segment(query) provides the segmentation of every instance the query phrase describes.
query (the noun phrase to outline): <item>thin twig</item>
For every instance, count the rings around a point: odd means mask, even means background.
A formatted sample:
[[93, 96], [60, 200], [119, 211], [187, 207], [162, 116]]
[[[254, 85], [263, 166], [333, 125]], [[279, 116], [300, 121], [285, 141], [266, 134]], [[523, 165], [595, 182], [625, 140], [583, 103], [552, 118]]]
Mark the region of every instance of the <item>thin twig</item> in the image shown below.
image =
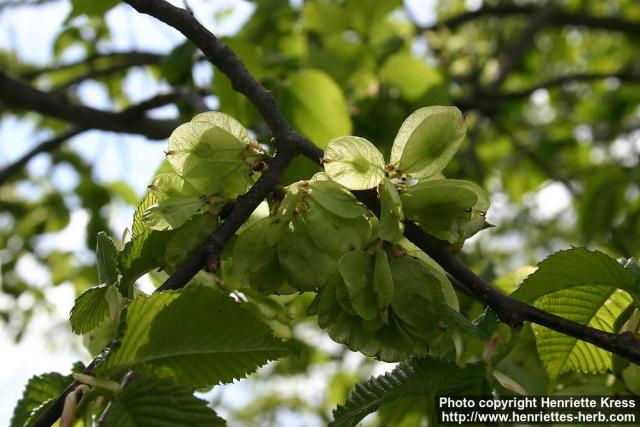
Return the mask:
[[86, 129], [73, 128], [42, 142], [26, 153], [20, 158], [4, 168], [0, 172], [0, 187], [13, 175], [23, 169], [23, 168], [32, 158], [41, 153], [54, 151], [62, 145], [67, 140], [85, 131]]
[[[609, 16], [595, 16], [577, 12], [572, 12], [556, 9], [548, 18], [549, 24], [560, 26], [569, 25], [580, 26], [591, 29], [612, 31], [624, 33], [635, 38], [640, 37], [640, 21], [632, 21], [621, 17]], [[468, 12], [449, 18], [445, 19], [430, 26], [418, 27], [418, 30], [423, 31], [436, 30], [442, 28], [447, 28], [452, 30], [468, 22], [487, 17], [496, 17], [498, 18], [517, 15], [520, 16], [530, 16], [535, 14], [541, 7], [537, 5], [526, 5], [502, 4], [497, 6], [484, 6], [477, 10]]]

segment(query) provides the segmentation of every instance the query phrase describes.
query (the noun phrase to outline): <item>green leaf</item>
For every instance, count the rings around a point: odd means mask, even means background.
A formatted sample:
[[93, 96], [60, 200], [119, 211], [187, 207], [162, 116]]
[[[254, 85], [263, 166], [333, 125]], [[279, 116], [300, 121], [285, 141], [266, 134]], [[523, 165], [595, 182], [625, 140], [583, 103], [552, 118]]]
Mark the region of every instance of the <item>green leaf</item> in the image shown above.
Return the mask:
[[453, 362], [430, 357], [409, 360], [400, 364], [392, 371], [381, 376], [373, 378], [364, 383], [357, 385], [348, 398], [344, 405], [338, 406], [333, 412], [333, 420], [328, 426], [333, 427], [354, 427], [367, 415], [374, 412], [381, 406], [409, 396], [431, 396], [463, 394], [468, 395], [480, 395], [486, 387], [485, 368], [483, 364], [471, 364], [461, 368]]
[[206, 401], [196, 398], [190, 390], [166, 380], [141, 375], [131, 379], [123, 389], [107, 407], [101, 418], [100, 425], [104, 427], [123, 427], [156, 426], [172, 427], [195, 426], [207, 427], [212, 426], [225, 426], [226, 422], [216, 415], [215, 411], [209, 407]]
[[413, 178], [423, 178], [435, 175], [441, 172], [453, 157], [462, 143], [466, 134], [466, 125], [461, 113], [456, 107], [438, 106], [419, 108], [407, 118], [402, 125], [394, 141], [391, 153], [391, 163], [396, 169]]
[[545, 295], [562, 290], [576, 287], [589, 286], [603, 286], [615, 289], [626, 289], [633, 292], [632, 277], [616, 260], [597, 250], [591, 251], [585, 248], [573, 248], [568, 250], [555, 253], [540, 263], [537, 270], [526, 278], [512, 296], [522, 301], [530, 303]]
[[132, 227], [131, 234], [133, 239], [135, 239], [142, 234], [148, 230], [147, 226], [145, 225], [142, 217], [144, 212], [150, 207], [159, 202], [158, 192], [153, 190], [149, 189], [138, 206], [134, 214]]
[[449, 326], [454, 327], [466, 334], [484, 341], [488, 341], [497, 330], [498, 322], [497, 318], [494, 312], [487, 308], [482, 314], [472, 321], [453, 308], [448, 308], [445, 312], [443, 317]]
[[394, 283], [394, 293], [391, 307], [394, 313], [404, 324], [405, 329], [412, 337], [429, 343], [441, 335], [443, 331], [440, 324], [444, 310], [448, 307], [442, 288], [449, 282], [436, 270], [419, 260], [409, 256], [391, 259], [389, 264]]
[[640, 396], [640, 366], [635, 364], [631, 364], [626, 368], [622, 371], [622, 377], [628, 389], [633, 393]]
[[107, 233], [101, 231], [97, 236], [96, 254], [99, 282], [100, 284], [113, 283], [117, 281], [119, 271], [117, 262], [118, 252], [114, 243]]
[[119, 3], [120, 3], [120, 0], [71, 0], [72, 8], [71, 12], [70, 17], [78, 16], [84, 14], [90, 16], [103, 16], [111, 9]]
[[388, 308], [391, 303], [393, 298], [394, 288], [393, 278], [391, 272], [387, 255], [385, 251], [377, 249], [375, 257], [375, 263], [373, 283], [373, 290], [376, 297], [377, 307], [382, 319], [386, 323], [388, 323]]
[[332, 139], [325, 150], [323, 161], [326, 172], [330, 179], [352, 190], [363, 190], [376, 187], [385, 177], [384, 165], [384, 158], [375, 146], [363, 138], [352, 136], [345, 136]]
[[318, 33], [332, 33], [346, 31], [349, 27], [349, 16], [340, 4], [329, 2], [325, 3], [309, 2], [305, 2], [302, 11], [304, 19], [303, 24], [306, 29]]
[[125, 327], [119, 345], [98, 369], [96, 374], [114, 377], [131, 369], [138, 371], [153, 371], [165, 377], [169, 377], [187, 387], [204, 388], [243, 377], [268, 361], [281, 357], [289, 352], [290, 346], [273, 336], [270, 329], [241, 304], [211, 288], [200, 286], [190, 286], [181, 291], [164, 292], [137, 298], [127, 306], [124, 322]]
[[401, 198], [395, 186], [391, 180], [385, 178], [379, 187], [380, 203], [381, 207], [380, 212], [380, 220], [378, 232], [378, 236], [383, 240], [393, 243], [397, 243], [402, 239], [404, 231], [404, 217]]
[[[371, 226], [367, 218], [361, 216], [350, 219], [335, 215], [317, 204], [313, 199], [308, 200], [309, 209], [303, 215], [303, 219], [307, 227], [308, 234], [317, 247], [334, 257], [338, 257], [342, 254], [351, 250], [364, 248], [369, 242], [371, 235]], [[326, 236], [332, 236], [330, 239]]]
[[134, 206], [138, 204], [139, 197], [133, 189], [128, 183], [124, 181], [118, 180], [108, 184], [108, 188], [113, 194], [118, 196], [126, 203], [130, 205]]
[[366, 320], [372, 320], [376, 318], [378, 314], [376, 299], [373, 288], [374, 268], [375, 259], [364, 251], [360, 250], [345, 253], [340, 259], [339, 264], [339, 271], [345, 283], [348, 294], [350, 304], [358, 316]]
[[488, 192], [474, 183], [460, 179], [457, 184], [474, 192], [477, 197], [477, 202], [473, 205], [470, 219], [461, 223], [459, 227], [459, 237], [463, 240], [468, 238], [480, 231], [488, 227], [492, 227], [486, 222], [486, 215], [490, 205], [490, 200]]
[[[631, 302], [631, 297], [625, 292], [606, 285], [576, 286], [540, 297], [534, 305], [540, 309], [578, 323], [609, 332], [615, 332], [614, 327], [615, 321]], [[576, 338], [533, 324], [538, 352], [550, 378], [554, 380], [562, 373], [572, 371], [591, 373], [602, 373], [612, 368], [612, 356], [610, 352]]]
[[[206, 213], [192, 218], [179, 228], [170, 232], [169, 237], [165, 245], [163, 261], [161, 265], [165, 267], [166, 271], [170, 274], [202, 244], [218, 227], [219, 223], [217, 219]], [[158, 247], [158, 251], [162, 251], [162, 247]]]
[[401, 195], [402, 204], [406, 217], [419, 223], [424, 230], [438, 238], [454, 243], [464, 240], [465, 235], [463, 226], [472, 219], [473, 208], [478, 202], [478, 195], [471, 189], [465, 181], [444, 179], [425, 181], [409, 187]]
[[92, 330], [109, 317], [109, 307], [106, 297], [108, 291], [113, 285], [104, 284], [95, 287], [89, 288], [78, 296], [70, 313], [70, 321], [73, 333], [84, 335]]
[[263, 218], [244, 230], [238, 237], [233, 247], [233, 271], [236, 278], [240, 283], [250, 286], [262, 293], [269, 294], [275, 293], [284, 283], [286, 276], [279, 262], [277, 249], [275, 244], [270, 244], [267, 237], [271, 223], [271, 218]]
[[191, 122], [182, 125], [175, 129], [169, 139], [168, 160], [178, 174], [202, 194], [225, 196], [231, 198], [243, 193], [253, 181], [251, 169], [253, 165], [249, 159], [253, 153], [250, 149], [251, 140], [246, 129], [236, 120], [226, 114], [217, 112], [207, 112], [195, 116]]
[[301, 291], [314, 291], [324, 285], [335, 273], [338, 267], [338, 258], [333, 254], [328, 254], [319, 247], [311, 236], [309, 228], [305, 220], [301, 215], [296, 215], [292, 220], [277, 245], [278, 256], [280, 263], [287, 273], [288, 284]]
[[191, 41], [188, 40], [174, 47], [168, 55], [167, 55], [162, 64], [162, 73], [167, 81], [172, 85], [185, 85], [191, 83], [192, 79], [192, 69], [195, 57], [196, 47]]
[[412, 56], [406, 52], [399, 52], [389, 57], [380, 70], [380, 78], [381, 82], [398, 88], [403, 98], [409, 101], [415, 101], [427, 93], [432, 87], [437, 86], [443, 83], [443, 79], [439, 72], [420, 59]]
[[[163, 172], [165, 173], [160, 173], [155, 176], [152, 184], [148, 188], [156, 195], [157, 203], [168, 199], [186, 196], [197, 196], [203, 194], [192, 186], [181, 176], [173, 172]], [[148, 206], [143, 212], [145, 211], [150, 207]]]
[[348, 109], [347, 102], [338, 84], [321, 70], [307, 69], [290, 75], [286, 89], [281, 104], [285, 115], [291, 120], [292, 124], [317, 145], [324, 148], [330, 139], [343, 135], [349, 135], [352, 131], [352, 124]]
[[38, 414], [43, 412], [58, 396], [72, 380], [71, 376], [65, 376], [54, 372], [31, 377], [25, 388], [21, 398], [17, 403], [10, 422], [10, 427], [22, 427], [29, 424], [28, 420], [35, 420]]
[[83, 335], [82, 340], [83, 345], [93, 357], [101, 353], [104, 348], [115, 336], [119, 326], [107, 319], [87, 333]]
[[120, 255], [119, 259], [119, 263], [122, 274], [119, 286], [120, 292], [125, 296], [133, 296], [132, 287], [136, 280], [146, 273], [163, 265], [165, 260], [165, 249], [173, 231], [163, 231], [147, 230], [127, 243]]
[[142, 217], [145, 224], [148, 228], [161, 231], [174, 229], [181, 226], [200, 209], [205, 203], [201, 196], [175, 196], [161, 201], [157, 204], [151, 206], [145, 210]]
[[[632, 301], [629, 294], [618, 289], [631, 290], [632, 279], [623, 266], [600, 251], [590, 251], [584, 248], [573, 248], [552, 255], [539, 264], [538, 269], [526, 278], [512, 296], [520, 300], [530, 303], [534, 302], [536, 307], [575, 322], [609, 332], [614, 332], [614, 322]], [[602, 372], [611, 368], [611, 353], [575, 338], [545, 328], [537, 325], [533, 325], [536, 336], [536, 342], [540, 356], [551, 379], [556, 379], [561, 373], [569, 371]]]
[[325, 209], [335, 215], [345, 218], [352, 219], [368, 214], [369, 210], [350, 192], [343, 187], [331, 181], [314, 181], [309, 184], [309, 191], [308, 196]]
[[251, 139], [247, 130], [238, 120], [226, 114], [214, 111], [197, 114], [190, 122], [203, 122], [213, 126], [219, 127], [232, 135], [245, 146], [251, 143]]

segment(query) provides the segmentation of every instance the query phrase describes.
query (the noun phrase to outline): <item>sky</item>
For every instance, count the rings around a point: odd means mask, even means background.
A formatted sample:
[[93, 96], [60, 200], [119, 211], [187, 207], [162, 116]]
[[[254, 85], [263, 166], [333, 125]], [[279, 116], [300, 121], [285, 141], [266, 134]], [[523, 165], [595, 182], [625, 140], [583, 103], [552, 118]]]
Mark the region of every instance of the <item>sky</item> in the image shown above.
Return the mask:
[[[4, 329], [0, 329], [0, 353], [4, 369], [0, 372], [0, 427], [8, 424], [14, 406], [30, 376], [50, 371], [66, 372], [74, 361], [81, 359], [87, 362], [90, 358], [82, 348], [79, 338], [73, 337], [67, 325], [68, 314], [75, 296], [72, 285], [47, 287], [47, 299], [55, 304], [53, 313], [42, 311], [36, 314], [23, 340], [15, 344]], [[101, 182], [120, 180], [126, 181], [140, 197], [151, 180], [156, 167], [164, 157], [164, 143], [154, 142], [135, 136], [93, 131], [74, 138], [70, 145], [85, 158], [96, 165], [95, 179]], [[25, 7], [0, 11], [0, 48], [18, 52], [22, 61], [44, 65], [51, 61], [51, 42], [70, 10], [68, 1], [58, 1], [39, 7]], [[180, 34], [149, 17], [138, 14], [125, 5], [119, 5], [107, 14], [107, 20], [113, 33], [112, 44], [107, 50], [114, 51], [137, 49], [148, 51], [166, 52], [183, 40]], [[233, 34], [252, 13], [253, 6], [245, 1], [222, 0], [205, 4], [205, 0], [190, 0], [189, 4], [199, 19], [217, 35]], [[5, 119], [0, 122], [0, 167], [17, 158], [46, 136], [25, 120]], [[72, 213], [70, 225], [63, 231], [47, 238], [42, 245], [84, 252], [85, 231], [88, 216], [85, 211], [78, 209]], [[568, 196], [562, 185], [551, 185], [542, 189], [532, 201], [541, 216], [554, 216], [568, 207]], [[134, 102], [148, 97], [163, 89], [142, 71], [132, 71], [127, 78], [126, 87]], [[413, 0], [407, 2], [413, 18], [425, 25], [434, 22], [435, 14], [432, 0]], [[110, 108], [106, 95], [98, 85], [86, 83], [81, 86], [81, 97], [88, 105], [106, 109]], [[111, 224], [114, 229], [122, 230], [130, 225], [133, 207], [114, 206], [111, 210]], [[53, 184], [61, 188], [73, 188], [76, 177], [71, 172], [60, 169], [52, 178]], [[277, 385], [283, 394], [292, 390], [313, 395], [314, 391], [301, 382], [286, 385]], [[44, 287], [48, 275], [27, 259], [21, 264], [20, 269], [40, 276]], [[246, 403], [247, 395], [241, 386], [233, 385], [238, 391], [225, 394], [225, 398], [236, 404]], [[493, 222], [508, 214], [508, 203], [504, 200], [496, 199], [491, 214], [496, 216]], [[37, 175], [46, 163], [46, 156], [39, 156], [28, 165], [30, 172]], [[215, 10], [222, 10], [233, 4], [233, 13], [223, 21], [215, 20]], [[328, 372], [320, 370], [312, 375], [316, 386], [321, 388]], [[173, 117], [176, 112], [170, 108], [155, 111], [155, 117]], [[200, 69], [194, 77], [207, 81], [209, 77], [206, 71]], [[78, 52], [70, 51], [64, 59], [69, 62], [77, 58]], [[482, 1], [467, 1], [469, 9], [479, 7]], [[12, 303], [0, 293], [0, 306]], [[391, 366], [380, 365], [379, 372], [386, 370]], [[330, 370], [339, 368], [330, 365], [324, 369]], [[356, 356], [351, 363], [357, 364]]]

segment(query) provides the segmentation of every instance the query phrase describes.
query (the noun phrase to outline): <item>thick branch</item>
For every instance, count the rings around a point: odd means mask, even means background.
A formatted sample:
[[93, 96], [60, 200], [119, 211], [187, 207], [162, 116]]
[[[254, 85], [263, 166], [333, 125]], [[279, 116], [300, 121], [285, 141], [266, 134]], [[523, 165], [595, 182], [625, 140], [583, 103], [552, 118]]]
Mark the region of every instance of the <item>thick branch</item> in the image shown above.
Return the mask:
[[[632, 21], [619, 17], [594, 16], [582, 13], [565, 11], [557, 9], [548, 18], [548, 23], [556, 26], [569, 25], [581, 26], [593, 29], [620, 32], [636, 38], [640, 36], [640, 21]], [[522, 5], [505, 4], [497, 6], [485, 6], [475, 11], [468, 12], [457, 16], [446, 19], [431, 26], [425, 27], [421, 27], [420, 30], [434, 30], [445, 27], [452, 30], [468, 22], [485, 17], [504, 17], [517, 15], [524, 16], [530, 16], [536, 13], [540, 8], [540, 6], [532, 5]]]
[[83, 128], [97, 129], [109, 131], [142, 135], [152, 139], [165, 139], [181, 123], [177, 120], [159, 120], [151, 119], [145, 116], [133, 116], [129, 114], [110, 112], [74, 103], [62, 94], [44, 92], [31, 86], [24, 82], [13, 78], [0, 71], [0, 100], [8, 107], [36, 112], [59, 119]]
[[[205, 106], [202, 101], [202, 97], [209, 93], [204, 90], [194, 91], [190, 89], [186, 89], [178, 88], [173, 92], [157, 95], [132, 106], [124, 110], [119, 114], [127, 117], [131, 120], [137, 120], [144, 115], [146, 111], [176, 102], [180, 100], [184, 100], [193, 106], [194, 110], [201, 112], [206, 110]], [[45, 152], [51, 152], [56, 150], [67, 140], [87, 130], [86, 128], [78, 128], [76, 127], [43, 142], [39, 144], [20, 158], [0, 171], [0, 186], [4, 184], [9, 177], [18, 172], [34, 157], [39, 154]]]

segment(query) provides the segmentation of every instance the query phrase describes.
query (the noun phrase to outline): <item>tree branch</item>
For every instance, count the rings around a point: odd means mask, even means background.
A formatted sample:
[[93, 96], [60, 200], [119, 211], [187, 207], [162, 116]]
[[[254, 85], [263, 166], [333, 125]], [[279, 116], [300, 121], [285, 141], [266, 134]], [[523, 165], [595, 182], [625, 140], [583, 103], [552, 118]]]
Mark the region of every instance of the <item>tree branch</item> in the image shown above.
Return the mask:
[[13, 78], [0, 71], [0, 100], [8, 107], [33, 111], [65, 121], [79, 127], [117, 132], [143, 135], [151, 139], [165, 139], [181, 123], [177, 120], [157, 120], [142, 116], [133, 116], [129, 114], [110, 112], [74, 103], [62, 94], [45, 92], [35, 88], [22, 81]]
[[41, 153], [54, 151], [62, 145], [67, 140], [85, 131], [85, 129], [72, 128], [39, 144], [13, 163], [0, 170], [0, 187], [6, 182], [9, 177], [23, 169], [23, 168], [32, 158]]
[[[640, 37], [640, 22], [627, 20], [621, 17], [594, 16], [582, 13], [566, 11], [556, 9], [548, 18], [548, 23], [556, 26], [569, 25], [581, 26], [592, 29], [620, 32], [634, 38]], [[529, 16], [535, 14], [541, 6], [528, 5], [502, 4], [498, 6], [484, 6], [475, 11], [468, 12], [446, 19], [431, 26], [419, 27], [419, 30], [423, 31], [436, 30], [442, 28], [446, 28], [453, 30], [464, 24], [480, 18], [489, 17], [504, 17], [517, 15], [524, 16]]]
[[640, 82], [640, 73], [625, 69], [617, 72], [609, 73], [600, 73], [596, 72], [590, 73], [578, 73], [555, 77], [539, 83], [528, 88], [515, 91], [500, 93], [495, 95], [498, 99], [509, 100], [527, 97], [537, 90], [542, 89], [548, 89], [574, 82], [588, 82], [596, 80], [602, 80], [610, 78], [615, 78], [625, 82], [636, 83]]
[[61, 91], [77, 85], [85, 81], [95, 79], [99, 77], [112, 75], [118, 72], [127, 70], [133, 67], [153, 64], [158, 62], [156, 61], [152, 62], [148, 62], [145, 60], [140, 61], [136, 61], [124, 62], [112, 65], [108, 67], [100, 68], [94, 68], [85, 74], [80, 75], [55, 87], [52, 91]]
[[548, 18], [553, 12], [554, 8], [553, 3], [549, 3], [536, 11], [527, 25], [518, 38], [508, 45], [505, 52], [499, 61], [498, 73], [488, 86], [487, 91], [491, 93], [495, 92], [502, 84], [511, 72], [518, 66], [522, 59], [533, 46], [535, 40], [535, 36], [548, 24]]
[[[206, 110], [206, 105], [202, 102], [202, 97], [208, 95], [209, 92], [203, 89], [197, 90], [179, 88], [172, 92], [164, 94], [160, 94], [129, 107], [118, 114], [128, 118], [133, 121], [143, 117], [145, 112], [166, 105], [182, 100], [188, 102], [196, 111], [201, 112]], [[4, 169], [0, 170], [0, 187], [14, 174], [20, 171], [32, 158], [41, 153], [54, 151], [60, 147], [65, 141], [87, 130], [87, 128], [74, 127], [69, 130], [39, 144], [13, 163], [7, 165]]]
[[164, 59], [163, 55], [148, 52], [134, 51], [128, 52], [116, 52], [90, 55], [83, 59], [75, 62], [63, 64], [26, 71], [20, 74], [20, 78], [27, 80], [32, 80], [43, 75], [79, 67], [87, 67], [97, 72], [101, 70], [96, 63], [107, 60], [115, 63], [110, 68], [117, 67], [126, 68], [136, 66], [159, 64]]
[[516, 101], [529, 96], [539, 89], [552, 89], [573, 82], [589, 82], [611, 78], [614, 78], [624, 82], [635, 84], [640, 83], [640, 72], [630, 67], [626, 67], [616, 72], [607, 73], [601, 72], [589, 72], [568, 74], [564, 76], [553, 77], [524, 89], [515, 90], [503, 92], [491, 92], [481, 89], [468, 98], [455, 99], [454, 102], [461, 110], [468, 110], [473, 109], [488, 112], [498, 110], [507, 101]]

